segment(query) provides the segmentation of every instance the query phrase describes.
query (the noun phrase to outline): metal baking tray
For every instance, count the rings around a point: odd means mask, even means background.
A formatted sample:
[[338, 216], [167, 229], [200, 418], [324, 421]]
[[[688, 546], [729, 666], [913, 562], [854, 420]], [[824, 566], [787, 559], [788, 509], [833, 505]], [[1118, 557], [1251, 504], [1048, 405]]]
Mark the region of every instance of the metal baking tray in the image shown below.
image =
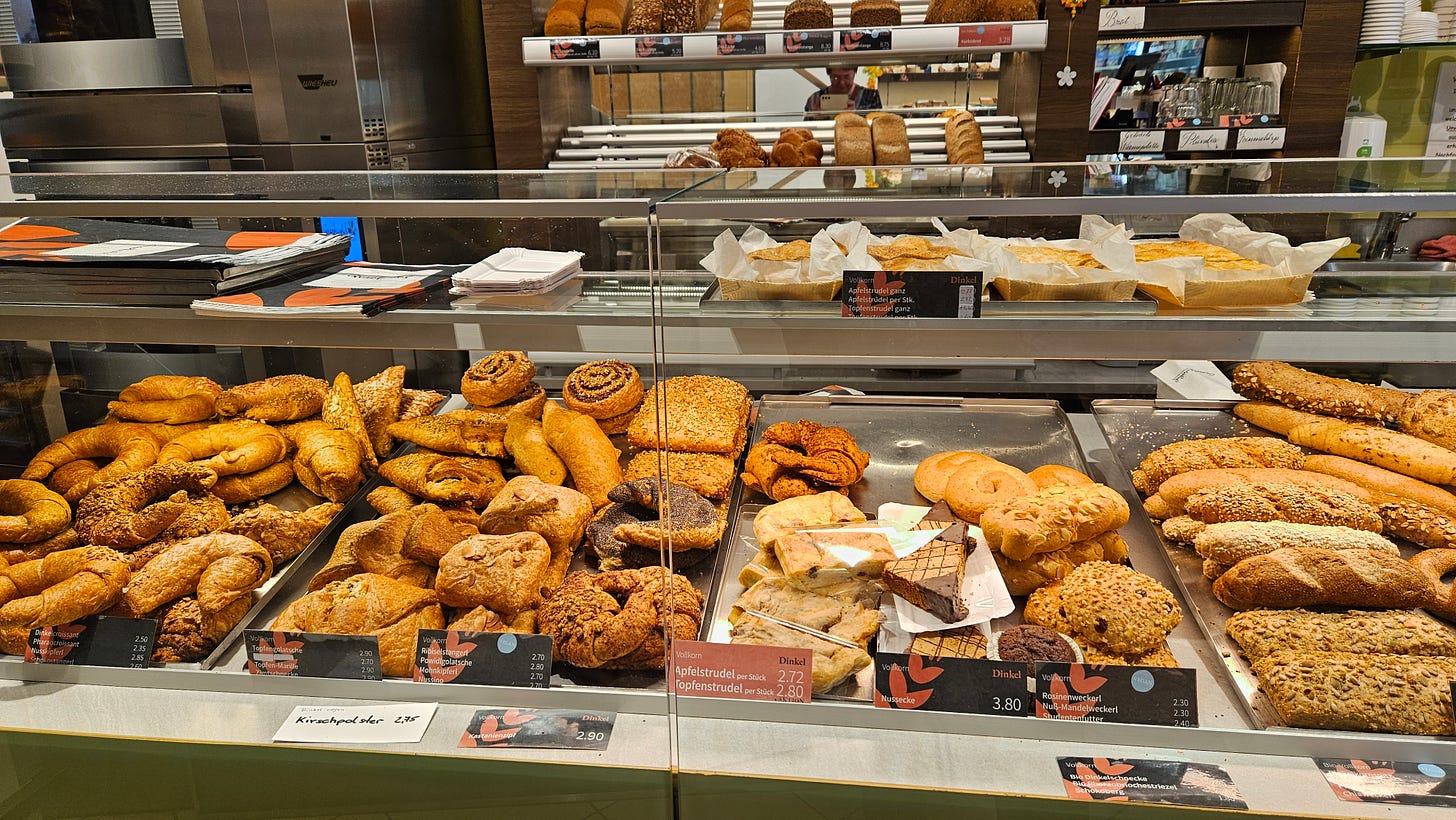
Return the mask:
[[[1056, 401], [979, 399], [974, 398], [766, 396], [759, 403], [750, 441], [757, 444], [768, 425], [805, 419], [846, 429], [872, 458], [862, 480], [844, 491], [872, 519], [881, 503], [931, 504], [913, 489], [913, 471], [929, 455], [948, 450], [973, 449], [1028, 471], [1043, 464], [1061, 464], [1086, 472], [1087, 466], [1066, 414]], [[731, 627], [727, 618], [733, 604], [744, 591], [737, 574], [758, 550], [751, 528], [754, 516], [770, 502], [765, 496], [746, 492], [732, 516], [726, 542], [720, 549], [726, 562], [708, 606], [711, 617], [708, 641], [727, 642]], [[871, 665], [821, 698], [869, 702], [873, 694], [873, 669]], [[1015, 616], [994, 623], [1015, 623]], [[886, 638], [882, 633], [880, 645], [887, 650]], [[893, 618], [893, 604], [881, 604], [889, 607], [889, 617]]]
[[[1134, 400], [1099, 400], [1092, 402], [1092, 412], [1124, 472], [1130, 473], [1153, 449], [1186, 439], [1240, 436], [1269, 436], [1273, 435], [1238, 418], [1230, 412], [1236, 401]], [[1211, 582], [1203, 576], [1203, 558], [1191, 549], [1162, 538], [1158, 529], [1141, 510], [1141, 498], [1129, 488], [1126, 493], [1134, 512], [1130, 525], [1148, 529], [1164, 546], [1164, 554], [1180, 588], [1181, 598], [1190, 605], [1199, 628], [1221, 657], [1250, 720], [1258, 729], [1284, 725], [1273, 705], [1259, 688], [1257, 678], [1237, 644], [1224, 631], [1225, 622], [1236, 612], [1213, 597]], [[1418, 550], [1411, 545], [1396, 540], [1403, 557], [1408, 558]]]
[[[253, 610], [235, 631], [239, 637], [245, 629], [266, 629], [294, 601], [308, 592], [308, 585], [313, 576], [328, 563], [339, 535], [347, 526], [379, 517], [364, 498], [369, 490], [386, 483], [376, 477], [364, 487], [336, 519], [337, 526], [331, 525], [321, 548], [317, 543], [310, 547], [310, 552], [295, 559], [290, 566], [295, 568], [281, 594], [274, 593]], [[666, 691], [665, 675], [661, 670], [612, 670], [575, 668], [558, 663], [553, 666], [550, 688], [585, 686], [656, 691]], [[720, 573], [724, 559], [722, 546], [700, 561], [688, 568], [674, 568], [706, 596], [710, 595], [713, 579]], [[245, 673], [246, 654], [241, 640], [236, 640], [225, 663], [227, 670]], [[579, 548], [568, 571], [597, 571], [587, 559], [584, 546]], [[468, 404], [459, 395], [453, 395], [437, 412], [466, 408]], [[625, 436], [612, 438], [622, 455], [623, 467], [629, 458]], [[738, 503], [739, 483], [735, 482], [729, 509], [734, 509]], [[393, 455], [411, 452], [414, 446], [407, 444]]]
[[[1138, 291], [1132, 300], [1124, 301], [1005, 301], [998, 298], [987, 298], [982, 301], [982, 317], [1053, 315], [1154, 315], [1158, 309], [1158, 302]], [[727, 300], [722, 298], [716, 279], [701, 297], [699, 307], [701, 311], [716, 313], [841, 315], [841, 303], [837, 300]]]

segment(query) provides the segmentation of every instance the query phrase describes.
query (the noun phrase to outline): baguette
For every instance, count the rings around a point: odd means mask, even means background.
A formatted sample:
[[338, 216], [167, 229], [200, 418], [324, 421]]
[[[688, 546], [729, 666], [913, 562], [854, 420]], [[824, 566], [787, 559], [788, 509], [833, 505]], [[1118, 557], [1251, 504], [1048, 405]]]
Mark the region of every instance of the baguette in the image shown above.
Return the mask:
[[1346, 730], [1393, 732], [1426, 735], [1450, 735], [1454, 733], [1450, 681], [1456, 678], [1456, 659], [1433, 657], [1282, 650], [1254, 662], [1253, 666], [1262, 688], [1286, 724], [1293, 727]]
[[835, 117], [834, 149], [835, 153], [835, 166], [865, 166], [875, 164], [874, 146], [870, 124], [865, 118], [857, 114], [845, 112]]
[[1456, 656], [1456, 633], [1424, 614], [1410, 610], [1351, 611], [1324, 613], [1301, 610], [1252, 610], [1234, 615], [1225, 624], [1226, 633], [1237, 642], [1251, 662], [1284, 649], [1308, 652], [1350, 652], [1360, 654], [1385, 654], [1451, 657]]
[[1399, 410], [1397, 421], [1403, 431], [1429, 442], [1456, 451], [1456, 392], [1441, 390], [1429, 390], [1410, 398]]
[[1279, 468], [1221, 468], [1191, 471], [1172, 477], [1159, 486], [1156, 495], [1149, 498], [1144, 505], [1151, 517], [1163, 519], [1184, 514], [1186, 500], [1195, 493], [1218, 486], [1262, 482], [1278, 482], [1309, 486], [1320, 486], [1342, 491], [1368, 503], [1374, 499], [1371, 493], [1360, 486], [1347, 481], [1320, 473]]
[[1137, 469], [1131, 473], [1134, 487], [1145, 495], [1155, 493], [1163, 482], [1175, 475], [1201, 469], [1252, 467], [1273, 467], [1299, 470], [1303, 468], [1305, 455], [1296, 447], [1275, 437], [1255, 436], [1249, 437], [1194, 439], [1179, 441], [1156, 449], [1141, 461]]
[[1451, 516], [1456, 516], [1456, 495], [1426, 482], [1382, 468], [1344, 457], [1329, 455], [1314, 455], [1306, 458], [1304, 469], [1337, 477], [1361, 486], [1372, 492], [1378, 501], [1393, 497], [1416, 503]]
[[1214, 596], [1230, 608], [1238, 609], [1337, 606], [1404, 609], [1422, 606], [1434, 600], [1435, 590], [1426, 575], [1396, 555], [1368, 550], [1331, 550], [1291, 547], [1244, 559], [1213, 583]]
[[1414, 502], [1388, 496], [1380, 499], [1377, 508], [1388, 533], [1427, 549], [1456, 547], [1456, 520], [1444, 513]]
[[1278, 361], [1257, 361], [1240, 364], [1231, 372], [1231, 381], [1235, 390], [1250, 399], [1275, 401], [1288, 407], [1329, 416], [1394, 421], [1410, 395], [1402, 391], [1357, 383], [1348, 380], [1323, 376]]
[[1386, 468], [1395, 472], [1435, 484], [1456, 484], [1456, 453], [1413, 436], [1376, 427], [1359, 425], [1333, 419], [1296, 426], [1287, 436], [1291, 443]]
[[1264, 401], [1249, 401], [1236, 404], [1233, 409], [1234, 415], [1252, 424], [1280, 435], [1286, 435], [1298, 425], [1314, 422], [1327, 421], [1329, 417], [1290, 408], [1274, 402]]
[[1340, 526], [1325, 526], [1279, 522], [1232, 522], [1208, 525], [1191, 539], [1195, 551], [1203, 557], [1231, 566], [1246, 558], [1292, 547], [1328, 550], [1360, 549], [1378, 551], [1398, 556], [1398, 547], [1377, 533]]
[[954, 165], [978, 165], [984, 163], [984, 155], [982, 131], [973, 113], [969, 111], [957, 111], [947, 119], [945, 126], [945, 138], [948, 163]]
[[1189, 517], [1207, 524], [1244, 521], [1251, 522], [1285, 522], [1316, 525], [1342, 526], [1374, 532], [1382, 531], [1381, 516], [1376, 508], [1348, 493], [1324, 487], [1305, 486], [1280, 482], [1257, 482], [1248, 484], [1236, 484], [1210, 488], [1190, 496], [1185, 503], [1185, 511]]
[[1215, 581], [1230, 569], [1232, 568], [1232, 564], [1227, 564], [1210, 559], [1205, 559], [1202, 566], [1202, 573], [1207, 580]]
[[874, 164], [883, 166], [894, 165], [910, 165], [911, 161], [907, 128], [904, 119], [899, 115], [877, 112], [870, 118], [871, 135], [874, 157]]

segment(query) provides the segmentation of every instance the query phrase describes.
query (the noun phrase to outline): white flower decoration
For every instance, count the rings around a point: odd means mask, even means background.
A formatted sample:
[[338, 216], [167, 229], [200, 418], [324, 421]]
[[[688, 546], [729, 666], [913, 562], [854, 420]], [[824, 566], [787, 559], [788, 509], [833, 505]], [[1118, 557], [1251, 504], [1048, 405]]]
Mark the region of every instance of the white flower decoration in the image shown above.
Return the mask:
[[1078, 74], [1070, 65], [1065, 65], [1062, 69], [1057, 72], [1058, 81], [1058, 85], [1062, 87], [1071, 87]]
[[1047, 180], [1048, 184], [1057, 189], [1068, 181], [1067, 172], [1058, 170], [1051, 173]]

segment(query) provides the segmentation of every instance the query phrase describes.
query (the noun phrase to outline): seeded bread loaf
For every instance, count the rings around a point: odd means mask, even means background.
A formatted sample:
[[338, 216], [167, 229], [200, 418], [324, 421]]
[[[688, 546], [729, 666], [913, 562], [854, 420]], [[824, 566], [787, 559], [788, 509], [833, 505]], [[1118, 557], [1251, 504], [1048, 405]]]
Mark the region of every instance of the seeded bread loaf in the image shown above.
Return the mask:
[[1261, 688], [1289, 727], [1388, 732], [1423, 735], [1450, 735], [1454, 733], [1450, 682], [1456, 679], [1456, 658], [1281, 650], [1253, 663]]
[[1349, 652], [1359, 654], [1384, 654], [1456, 657], [1456, 633], [1428, 616], [1414, 610], [1389, 610], [1334, 612], [1314, 612], [1298, 610], [1253, 610], [1236, 614], [1227, 621], [1224, 629], [1253, 661], [1283, 650], [1297, 650], [1305, 652]]

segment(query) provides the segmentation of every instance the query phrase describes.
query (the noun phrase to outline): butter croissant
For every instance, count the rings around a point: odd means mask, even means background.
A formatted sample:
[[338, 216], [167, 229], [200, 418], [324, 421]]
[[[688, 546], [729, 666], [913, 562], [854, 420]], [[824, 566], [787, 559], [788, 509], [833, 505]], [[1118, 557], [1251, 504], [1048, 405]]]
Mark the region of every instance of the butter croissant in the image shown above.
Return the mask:
[[352, 495], [363, 483], [364, 475], [362, 467], [363, 455], [358, 442], [348, 433], [321, 421], [312, 421], [291, 426], [286, 433], [297, 448], [293, 463], [295, 473], [300, 483], [311, 492], [335, 502], [342, 502]]
[[222, 388], [213, 380], [203, 377], [191, 377], [171, 375], [154, 375], [121, 390], [117, 401], [108, 404], [110, 415], [122, 420], [155, 423], [180, 424], [201, 421], [213, 417], [215, 400], [222, 392]]
[[47, 540], [65, 530], [71, 523], [71, 510], [64, 498], [37, 482], [20, 479], [0, 480], [0, 542], [27, 544]]
[[0, 627], [29, 629], [66, 624], [108, 609], [118, 602], [132, 575], [125, 559], [119, 552], [103, 547], [85, 547], [53, 553], [37, 560], [25, 562], [0, 571]]
[[140, 617], [182, 597], [195, 595], [203, 612], [219, 612], [251, 593], [272, 576], [273, 562], [267, 549], [248, 537], [228, 533], [214, 533], [177, 542], [154, 557], [132, 577], [121, 602], [121, 610], [132, 617]]
[[284, 460], [289, 446], [283, 435], [269, 425], [248, 420], [237, 420], [214, 425], [179, 436], [162, 447], [157, 457], [157, 463], [192, 462], [212, 469], [219, 477], [256, 472]]

